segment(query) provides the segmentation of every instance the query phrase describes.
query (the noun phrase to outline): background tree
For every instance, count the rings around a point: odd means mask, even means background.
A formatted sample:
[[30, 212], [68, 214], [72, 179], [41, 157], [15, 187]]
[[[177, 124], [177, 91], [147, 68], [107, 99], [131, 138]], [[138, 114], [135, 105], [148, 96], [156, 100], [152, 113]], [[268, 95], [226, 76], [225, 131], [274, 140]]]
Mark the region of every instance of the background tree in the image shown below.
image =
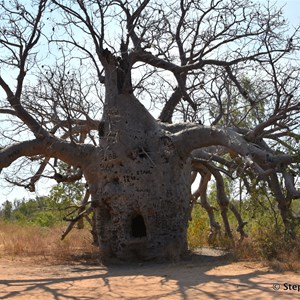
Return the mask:
[[[15, 199], [12, 204], [9, 200], [5, 201], [0, 210], [0, 216], [6, 221], [10, 221], [24, 224], [32, 224], [39, 225], [42, 227], [48, 227], [62, 223], [64, 219], [67, 221], [78, 216], [75, 214], [81, 207], [81, 201], [83, 197], [83, 192], [84, 186], [79, 182], [74, 183], [61, 183], [53, 187], [50, 191], [49, 196], [40, 196], [33, 199]], [[78, 227], [83, 228], [83, 218]], [[66, 236], [66, 232], [63, 232], [62, 239]]]
[[3, 208], [1, 212], [1, 216], [2, 216], [4, 220], [10, 220], [12, 216], [12, 211], [13, 207], [11, 203], [7, 199], [3, 204], [2, 206]]
[[[0, 84], [6, 96], [1, 100], [0, 113], [10, 118], [4, 119], [0, 155], [0, 166], [3, 170], [11, 165], [18, 170], [9, 181], [34, 191], [36, 182], [44, 175], [59, 182], [80, 180], [83, 176], [88, 188], [77, 218], [93, 210], [99, 248], [104, 259], [114, 256], [124, 259], [135, 257], [144, 259], [165, 258], [177, 259], [187, 251], [186, 233], [192, 207], [199, 197], [209, 216], [212, 230], [221, 228], [214, 218], [214, 210], [207, 200], [208, 182], [212, 176], [216, 182], [216, 196], [227, 236], [233, 235], [227, 215], [228, 209], [232, 210], [238, 222], [238, 229], [243, 239], [245, 223], [227, 195], [223, 178], [224, 174], [232, 179], [242, 178], [248, 193], [257, 185], [265, 184], [277, 201], [286, 230], [293, 235], [293, 216], [290, 209], [292, 200], [300, 198], [296, 185], [299, 163], [299, 133], [297, 129], [300, 108], [298, 90], [299, 67], [292, 60], [292, 55], [298, 51], [298, 28], [291, 35], [281, 11], [269, 3], [265, 6], [245, 1], [177, 1], [171, 2], [143, 1], [52, 1], [40, 0], [29, 9], [19, 1], [1, 3], [3, 22], [1, 29], [1, 69]], [[191, 198], [190, 185], [197, 172], [202, 176], [198, 191]], [[146, 105], [150, 103], [160, 110], [157, 121], [138, 99]], [[35, 168], [38, 161], [40, 166], [30, 176], [24, 177], [22, 170], [31, 165]], [[68, 165], [63, 172], [58, 169], [58, 160]], [[91, 207], [87, 200], [91, 194]]]

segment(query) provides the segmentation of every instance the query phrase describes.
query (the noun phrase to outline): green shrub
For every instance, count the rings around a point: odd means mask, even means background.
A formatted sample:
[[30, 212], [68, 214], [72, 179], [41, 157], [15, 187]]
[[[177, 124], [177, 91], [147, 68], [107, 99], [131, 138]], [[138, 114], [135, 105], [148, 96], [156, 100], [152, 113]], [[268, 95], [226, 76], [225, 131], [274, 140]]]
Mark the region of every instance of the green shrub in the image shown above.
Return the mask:
[[190, 222], [189, 221], [188, 234], [188, 241], [189, 247], [190, 249], [194, 249], [198, 247], [203, 246], [208, 244], [209, 226], [209, 224], [207, 214], [204, 210], [200, 205], [195, 205], [192, 212], [192, 218]]
[[42, 227], [50, 227], [58, 224], [62, 222], [54, 211], [40, 211], [42, 212], [37, 212], [34, 216], [32, 220], [32, 222]]

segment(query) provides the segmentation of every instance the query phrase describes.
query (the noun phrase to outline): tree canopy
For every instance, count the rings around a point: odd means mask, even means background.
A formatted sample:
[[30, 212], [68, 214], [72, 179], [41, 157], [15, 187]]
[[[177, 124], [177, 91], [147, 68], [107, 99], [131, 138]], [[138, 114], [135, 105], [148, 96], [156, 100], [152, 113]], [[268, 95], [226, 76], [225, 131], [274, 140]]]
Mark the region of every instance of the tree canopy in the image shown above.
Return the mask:
[[[217, 198], [227, 235], [232, 233], [227, 217], [228, 208], [233, 211], [239, 223], [238, 230], [244, 238], [244, 223], [234, 205], [230, 205], [224, 182], [225, 177], [238, 183], [243, 193], [253, 193], [258, 187], [275, 196], [286, 229], [291, 230], [294, 217], [291, 208], [292, 201], [300, 198], [299, 184], [300, 142], [299, 121], [299, 27], [291, 29], [280, 8], [270, 2], [258, 3], [246, 0], [168, 1], [145, 1], [110, 0], [104, 1], [46, 0], [32, 1], [32, 6], [21, 0], [1, 1], [0, 46], [0, 85], [2, 89], [0, 104], [1, 131], [0, 168], [7, 181], [34, 191], [36, 182], [45, 177], [61, 182], [71, 182], [84, 178], [87, 182], [87, 195], [96, 193], [93, 187], [97, 170], [91, 167], [96, 161], [116, 160], [115, 152], [106, 151], [113, 142], [134, 144], [134, 150], [123, 149], [132, 160], [146, 158], [153, 168], [157, 163], [145, 146], [139, 146], [138, 134], [147, 131], [155, 146], [153, 131], [161, 132], [165, 158], [176, 150], [180, 158], [191, 166], [193, 181], [199, 173], [201, 178], [198, 190], [190, 198], [189, 209], [199, 200], [208, 213], [211, 224], [212, 233], [221, 226], [214, 219], [215, 209], [207, 202], [207, 191], [211, 178], [216, 182]], [[63, 170], [58, 168], [60, 160], [66, 164]], [[106, 186], [102, 193], [116, 188]], [[86, 197], [80, 215], [88, 203]], [[128, 125], [129, 118], [134, 125]]]

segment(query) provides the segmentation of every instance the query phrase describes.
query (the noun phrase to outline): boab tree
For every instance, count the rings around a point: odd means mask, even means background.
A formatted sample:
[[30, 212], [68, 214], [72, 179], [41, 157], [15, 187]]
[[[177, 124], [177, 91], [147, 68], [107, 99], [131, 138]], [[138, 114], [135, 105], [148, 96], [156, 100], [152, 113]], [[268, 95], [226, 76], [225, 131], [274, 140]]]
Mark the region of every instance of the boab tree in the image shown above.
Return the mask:
[[[231, 229], [227, 217], [228, 208], [232, 210], [238, 221], [238, 230], [244, 238], [244, 223], [225, 191], [223, 177], [242, 178], [249, 192], [256, 185], [266, 185], [276, 198], [285, 226], [290, 229], [291, 219], [290, 205], [293, 199], [300, 198], [294, 181], [299, 161], [297, 122], [299, 118], [298, 77], [298, 66], [290, 60], [298, 44], [297, 29], [290, 35], [281, 11], [269, 4], [265, 7], [246, 1], [122, 1], [79, 1], [39, 0], [31, 9], [18, 0], [1, 3], [1, 69], [0, 84], [5, 95], [1, 100], [2, 134], [0, 157], [1, 170], [13, 165], [18, 168], [14, 179], [6, 172], [6, 179], [34, 191], [36, 182], [47, 172], [47, 176], [60, 182], [86, 179], [87, 193], [74, 224], [87, 211], [93, 211], [97, 241], [104, 259], [115, 256], [122, 259], [178, 258], [187, 251], [187, 226], [193, 204], [200, 198], [202, 206], [207, 210], [213, 232], [221, 226], [214, 219], [214, 208], [207, 202], [206, 191], [211, 176], [216, 180], [217, 196], [226, 234], [231, 235]], [[31, 163], [41, 162], [31, 178], [21, 178], [22, 170]], [[198, 172], [201, 176], [199, 189], [191, 196], [191, 181]], [[156, 120], [140, 101], [161, 110]], [[57, 161], [62, 161], [69, 166], [63, 174], [57, 171]], [[102, 117], [97, 116], [102, 108]]]

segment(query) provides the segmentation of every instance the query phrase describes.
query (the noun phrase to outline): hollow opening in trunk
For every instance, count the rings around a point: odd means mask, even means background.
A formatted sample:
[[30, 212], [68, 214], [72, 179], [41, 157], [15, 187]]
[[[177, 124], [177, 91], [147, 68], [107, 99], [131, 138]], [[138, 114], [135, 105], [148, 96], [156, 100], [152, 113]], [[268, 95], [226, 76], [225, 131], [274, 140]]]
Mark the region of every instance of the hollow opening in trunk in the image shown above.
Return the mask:
[[131, 222], [131, 231], [132, 237], [137, 238], [144, 237], [147, 235], [146, 228], [146, 227], [143, 216], [139, 214], [132, 217]]

